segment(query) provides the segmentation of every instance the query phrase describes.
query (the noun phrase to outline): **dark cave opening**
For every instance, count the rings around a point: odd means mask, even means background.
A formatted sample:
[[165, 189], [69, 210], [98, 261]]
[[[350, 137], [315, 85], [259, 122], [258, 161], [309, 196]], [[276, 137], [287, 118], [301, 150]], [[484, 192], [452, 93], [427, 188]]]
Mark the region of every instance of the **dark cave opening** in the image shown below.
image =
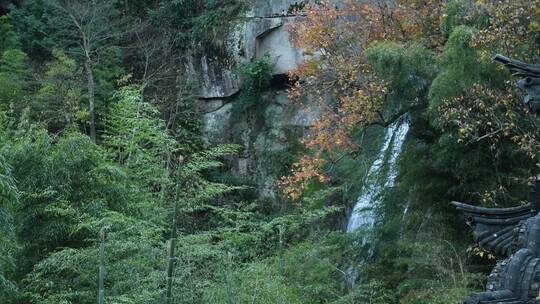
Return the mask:
[[288, 89], [292, 86], [297, 82], [297, 78], [290, 78], [288, 74], [276, 74], [272, 76], [272, 77], [270, 85], [273, 90], [284, 90]]

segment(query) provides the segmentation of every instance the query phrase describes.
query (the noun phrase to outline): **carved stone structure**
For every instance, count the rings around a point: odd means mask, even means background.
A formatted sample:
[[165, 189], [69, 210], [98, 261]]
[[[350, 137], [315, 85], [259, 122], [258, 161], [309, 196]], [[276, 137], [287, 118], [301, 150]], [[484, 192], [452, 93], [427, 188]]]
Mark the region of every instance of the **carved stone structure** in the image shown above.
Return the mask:
[[526, 94], [524, 97], [524, 101], [528, 106], [530, 110], [536, 114], [540, 114], [540, 64], [528, 64], [496, 54], [493, 59], [504, 64], [505, 66], [509, 68], [513, 76], [522, 78], [516, 82], [518, 86]]
[[[532, 196], [532, 204], [509, 208], [483, 208], [456, 202], [451, 203], [467, 215], [467, 222], [473, 229], [474, 240], [484, 249], [506, 258], [497, 263], [489, 277], [485, 292], [474, 293], [463, 303], [468, 304], [540, 304], [540, 175], [536, 179], [535, 190]], [[534, 114], [540, 114], [540, 65], [527, 64], [501, 55], [495, 55], [494, 60], [502, 63], [511, 70], [514, 76], [522, 78], [516, 83], [525, 93], [524, 101]]]

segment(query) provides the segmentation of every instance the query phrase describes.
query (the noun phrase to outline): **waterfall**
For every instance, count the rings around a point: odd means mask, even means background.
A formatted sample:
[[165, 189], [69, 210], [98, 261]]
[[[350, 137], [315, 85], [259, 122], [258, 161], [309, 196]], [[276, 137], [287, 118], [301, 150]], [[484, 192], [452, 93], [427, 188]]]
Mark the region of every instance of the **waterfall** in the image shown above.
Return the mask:
[[[395, 181], [398, 175], [397, 161], [402, 150], [410, 125], [406, 116], [399, 119], [387, 128], [382, 145], [375, 160], [372, 164], [368, 172], [362, 189], [351, 214], [347, 226], [347, 232], [350, 233], [361, 227], [366, 228], [372, 228], [375, 222], [375, 213], [373, 209], [379, 204], [381, 195], [384, 189], [395, 185]], [[347, 270], [347, 280], [353, 288], [358, 278], [358, 266], [351, 265]], [[362, 240], [364, 244], [366, 240], [365, 236]], [[371, 249], [368, 255], [372, 254]], [[382, 169], [387, 168], [386, 172]]]
[[[353, 232], [361, 227], [370, 228], [375, 224], [375, 215], [373, 209], [379, 203], [381, 194], [385, 188], [393, 187], [398, 174], [397, 161], [403, 147], [410, 125], [407, 117], [402, 117], [392, 124], [387, 128], [383, 143], [377, 155], [377, 157], [369, 169], [365, 182], [351, 214], [347, 226], [347, 232]], [[385, 176], [380, 176], [384, 173], [383, 169], [385, 162], [387, 170]]]

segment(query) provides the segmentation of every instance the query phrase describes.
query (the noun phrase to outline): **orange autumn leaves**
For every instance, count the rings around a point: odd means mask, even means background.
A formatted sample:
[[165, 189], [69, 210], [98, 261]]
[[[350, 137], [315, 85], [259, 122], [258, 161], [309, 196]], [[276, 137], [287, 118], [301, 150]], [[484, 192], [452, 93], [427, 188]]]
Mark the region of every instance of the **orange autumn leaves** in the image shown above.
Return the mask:
[[[436, 27], [439, 23], [440, 1], [401, 1], [397, 4], [389, 4], [384, 1], [375, 1], [368, 4], [350, 0], [339, 7], [326, 0], [317, 5], [307, 5], [303, 10], [304, 17], [299, 17], [289, 26], [291, 39], [296, 47], [303, 50], [308, 59], [301, 64], [290, 74], [290, 78], [298, 80], [295, 85], [289, 92], [290, 99], [300, 104], [309, 101], [311, 107], [316, 106], [322, 110], [322, 114], [311, 127], [303, 142], [308, 151], [293, 167], [291, 174], [281, 178], [280, 185], [286, 195], [293, 200], [298, 199], [313, 181], [322, 183], [330, 181], [325, 168], [329, 163], [333, 163], [345, 154], [358, 150], [358, 144], [350, 134], [355, 130], [360, 130], [374, 123], [381, 122], [382, 110], [388, 91], [387, 84], [376, 76], [365, 59], [365, 50], [371, 42], [384, 41], [405, 41], [416, 36], [435, 37]], [[438, 45], [440, 40], [434, 39], [429, 45]]]
[[324, 160], [318, 154], [310, 157], [302, 157], [298, 162], [294, 163], [291, 175], [282, 177], [280, 184], [282, 186], [283, 192], [286, 195], [291, 199], [295, 200], [299, 198], [313, 180], [323, 183], [327, 182], [329, 179], [325, 174], [321, 172], [321, 168], [324, 164]]

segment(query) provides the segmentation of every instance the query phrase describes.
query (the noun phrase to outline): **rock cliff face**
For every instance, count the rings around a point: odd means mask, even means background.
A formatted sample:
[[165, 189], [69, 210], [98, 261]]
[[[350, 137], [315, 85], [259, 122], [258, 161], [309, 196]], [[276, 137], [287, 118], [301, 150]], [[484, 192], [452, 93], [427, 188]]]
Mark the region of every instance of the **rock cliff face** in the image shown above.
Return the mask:
[[[225, 54], [205, 54], [197, 58], [192, 58], [189, 67], [191, 74], [199, 80], [199, 102], [205, 126], [204, 139], [209, 145], [234, 142], [242, 145], [244, 149], [233, 165], [237, 174], [252, 177], [258, 187], [260, 198], [275, 200], [274, 183], [279, 174], [267, 163], [273, 159], [283, 157], [302, 135], [304, 131], [320, 114], [315, 106], [302, 108], [293, 104], [288, 100], [286, 91], [287, 73], [295, 68], [303, 59], [302, 51], [295, 48], [289, 40], [288, 24], [297, 17], [290, 14], [293, 8], [303, 1], [285, 0], [252, 0], [250, 9], [232, 31], [228, 40]], [[261, 101], [256, 101], [262, 108], [258, 110], [262, 113], [257, 120], [233, 118], [235, 98], [241, 89], [241, 79], [234, 71], [234, 67], [261, 57], [268, 54], [273, 65], [273, 88], [264, 94]]]
[[240, 90], [240, 79], [232, 70], [237, 63], [247, 62], [266, 54], [270, 55], [274, 65], [275, 74], [285, 74], [296, 67], [302, 59], [302, 52], [294, 47], [289, 41], [288, 28], [288, 23], [297, 17], [290, 14], [290, 9], [302, 1], [286, 0], [251, 0], [251, 8], [232, 31], [225, 47], [225, 54], [204, 54], [199, 57], [192, 58], [189, 67], [192, 74], [197, 77], [200, 85], [199, 98], [204, 99], [230, 97]]

